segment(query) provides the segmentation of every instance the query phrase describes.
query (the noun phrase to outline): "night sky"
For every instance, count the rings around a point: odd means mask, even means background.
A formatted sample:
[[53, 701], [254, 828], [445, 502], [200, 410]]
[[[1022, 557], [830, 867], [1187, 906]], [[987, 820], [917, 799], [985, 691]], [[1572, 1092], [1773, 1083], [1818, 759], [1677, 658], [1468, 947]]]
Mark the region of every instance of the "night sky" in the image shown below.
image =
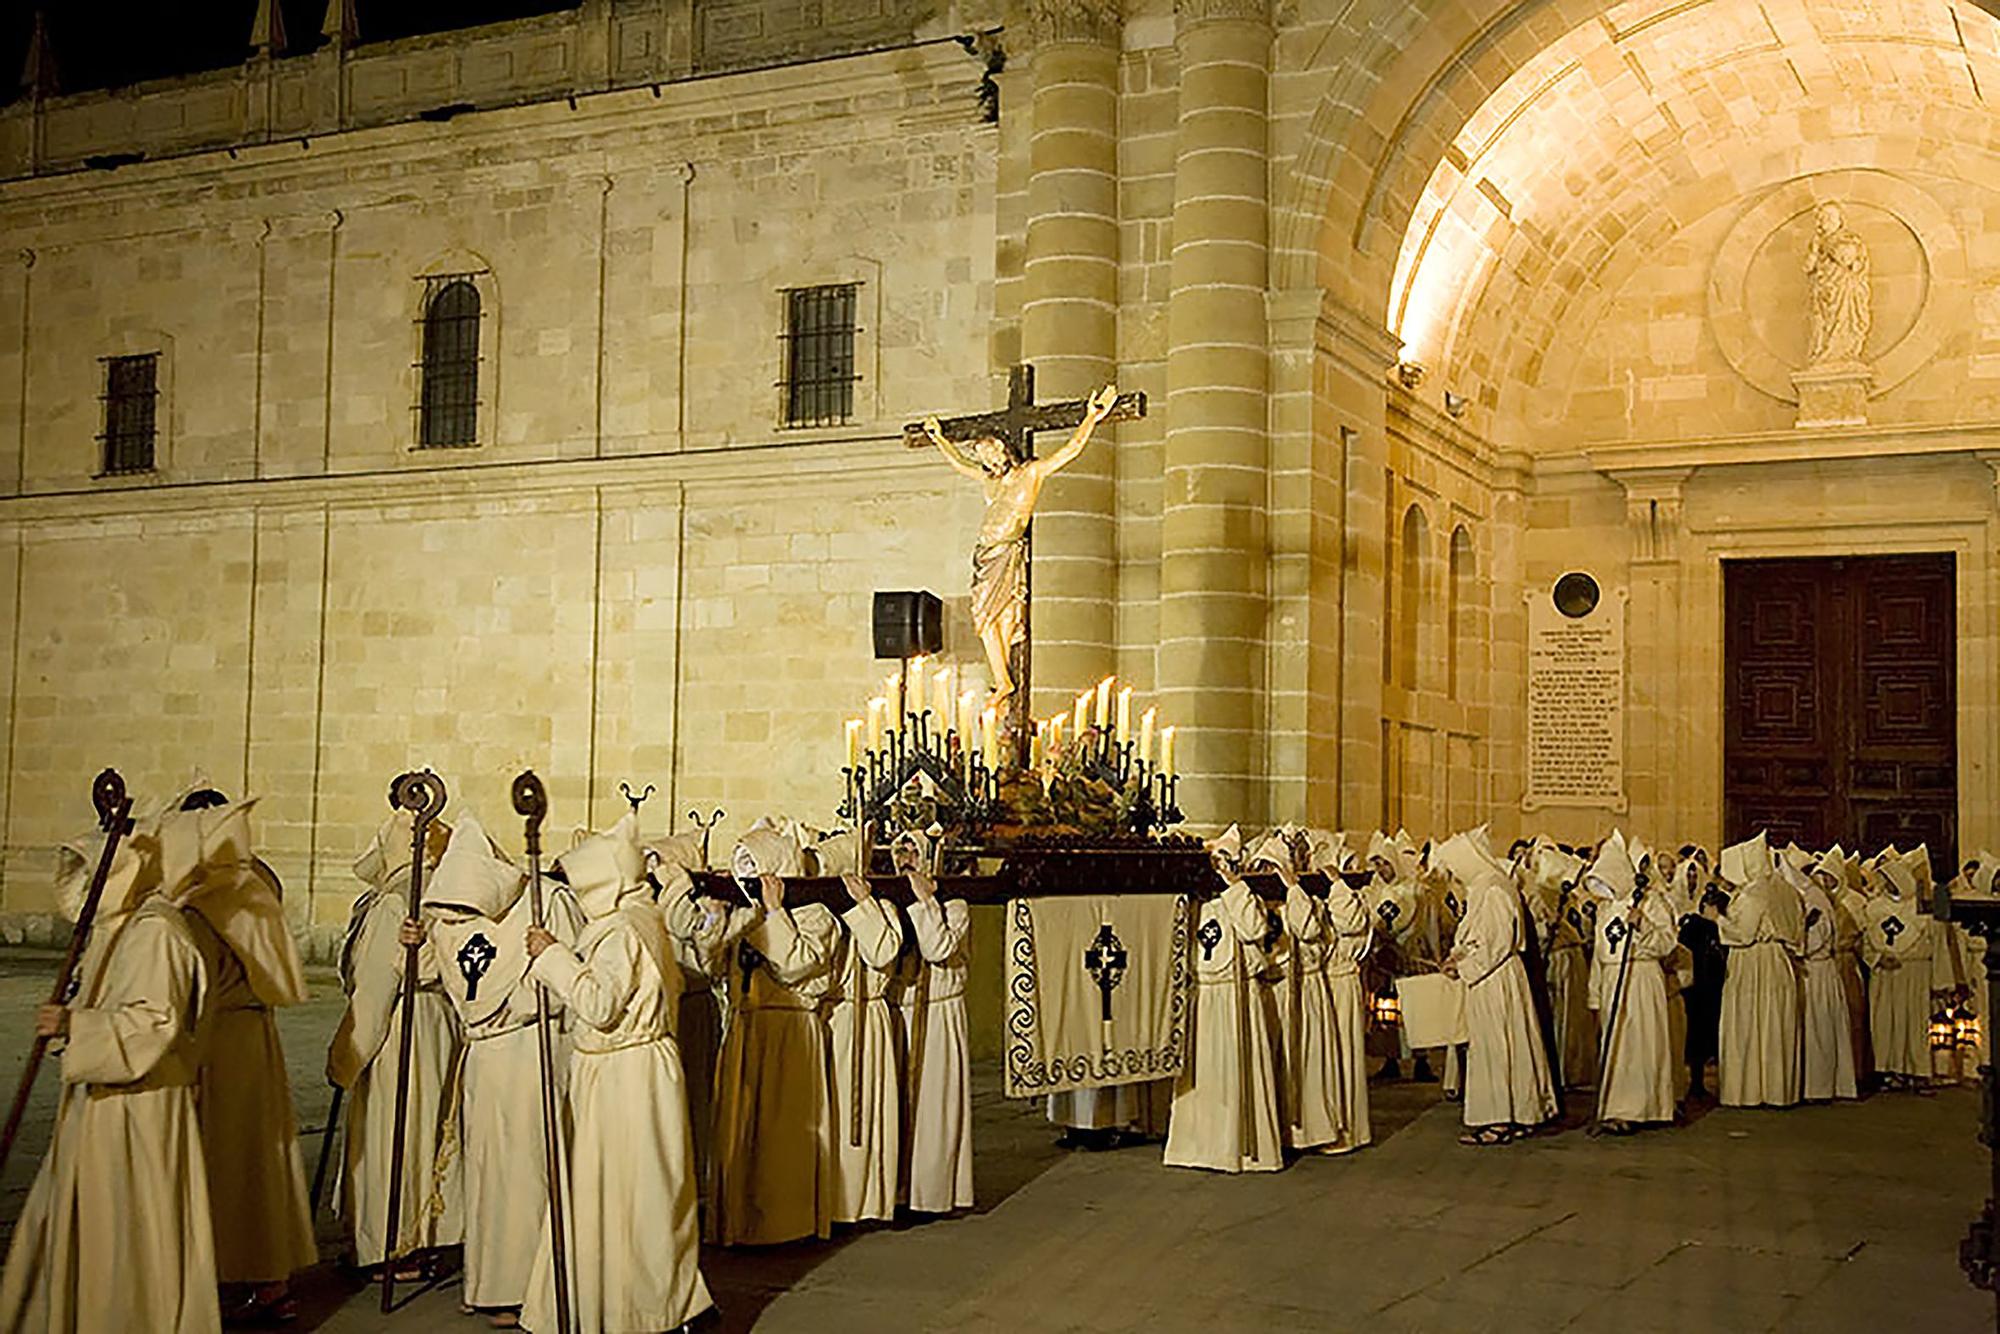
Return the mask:
[[[117, 87], [153, 78], [235, 65], [245, 58], [257, 0], [0, 0], [0, 102], [17, 98], [23, 60], [36, 7], [46, 10], [63, 93]], [[358, 0], [362, 43], [575, 8], [579, 0]], [[318, 46], [327, 0], [281, 0], [291, 52], [297, 55]]]

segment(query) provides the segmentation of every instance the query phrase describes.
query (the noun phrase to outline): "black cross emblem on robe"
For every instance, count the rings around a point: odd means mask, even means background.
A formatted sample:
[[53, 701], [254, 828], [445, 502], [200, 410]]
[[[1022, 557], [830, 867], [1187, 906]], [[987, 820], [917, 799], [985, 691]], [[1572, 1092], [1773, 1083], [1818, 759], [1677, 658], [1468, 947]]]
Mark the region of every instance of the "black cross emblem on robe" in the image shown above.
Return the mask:
[[497, 949], [483, 933], [475, 933], [466, 941], [456, 956], [456, 961], [468, 985], [467, 1002], [476, 1000], [479, 981], [490, 968], [497, 955]]
[[1400, 915], [1400, 906], [1393, 900], [1385, 900], [1377, 906], [1377, 914], [1382, 920], [1386, 926], [1392, 927]]
[[1210, 961], [1214, 950], [1222, 939], [1222, 929], [1218, 921], [1212, 918], [1202, 924], [1197, 933], [1197, 938], [1202, 947], [1204, 962]]
[[1109, 923], [1104, 923], [1083, 956], [1084, 965], [1101, 993], [1101, 1019], [1108, 1024], [1112, 1018], [1111, 1007], [1112, 993], [1124, 978], [1128, 959], [1127, 952]]
[[747, 942], [741, 942], [738, 948], [738, 963], [741, 970], [743, 990], [747, 996], [753, 973], [766, 962], [765, 957], [752, 945]]
[[1882, 929], [1888, 944], [1893, 948], [1898, 935], [1908, 928], [1898, 917], [1892, 915], [1884, 920], [1882, 924]]
[[1618, 953], [1625, 939], [1629, 934], [1629, 927], [1623, 918], [1615, 918], [1605, 926], [1605, 933], [1610, 952], [1614, 954]]

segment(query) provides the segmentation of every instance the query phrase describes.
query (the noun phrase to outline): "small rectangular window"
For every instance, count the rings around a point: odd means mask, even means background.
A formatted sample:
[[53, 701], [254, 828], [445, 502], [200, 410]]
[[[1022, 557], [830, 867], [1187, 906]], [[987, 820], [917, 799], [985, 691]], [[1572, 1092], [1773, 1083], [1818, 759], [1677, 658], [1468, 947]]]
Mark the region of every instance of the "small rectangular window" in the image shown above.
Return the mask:
[[149, 472], [155, 468], [158, 353], [104, 357], [103, 429], [99, 439], [102, 447], [101, 475], [111, 476]]
[[787, 427], [813, 427], [845, 424], [852, 418], [854, 405], [856, 316], [858, 284], [840, 284], [785, 290], [785, 378], [783, 384], [784, 420]]

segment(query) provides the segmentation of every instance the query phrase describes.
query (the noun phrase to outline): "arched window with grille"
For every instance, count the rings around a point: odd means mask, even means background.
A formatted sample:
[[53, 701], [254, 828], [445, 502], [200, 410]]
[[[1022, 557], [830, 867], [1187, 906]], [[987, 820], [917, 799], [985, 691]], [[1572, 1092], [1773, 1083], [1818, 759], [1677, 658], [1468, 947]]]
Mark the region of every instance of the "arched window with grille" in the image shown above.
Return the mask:
[[467, 448], [477, 443], [480, 349], [481, 295], [471, 275], [429, 278], [422, 320], [418, 445], [423, 448]]

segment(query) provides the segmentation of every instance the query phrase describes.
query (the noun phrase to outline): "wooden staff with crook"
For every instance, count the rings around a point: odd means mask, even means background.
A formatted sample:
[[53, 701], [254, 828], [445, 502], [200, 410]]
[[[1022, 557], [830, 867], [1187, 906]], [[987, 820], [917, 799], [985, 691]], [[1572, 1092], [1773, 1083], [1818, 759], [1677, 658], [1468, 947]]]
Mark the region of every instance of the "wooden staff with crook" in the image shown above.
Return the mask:
[[630, 805], [631, 812], [636, 818], [642, 806], [657, 790], [653, 784], [646, 784], [642, 792], [635, 793], [628, 782], [620, 781], [620, 792]]
[[[559, 1334], [569, 1334], [572, 1328], [562, 1165], [558, 1138], [559, 1128], [555, 1065], [549, 1002], [546, 988], [536, 983], [538, 1049], [541, 1078], [544, 1139], [550, 1215], [549, 1229], [557, 1326]], [[525, 845], [530, 867], [531, 916], [535, 929], [545, 929], [541, 865], [541, 826], [547, 814], [547, 797], [543, 783], [531, 769], [515, 778], [512, 788], [512, 803], [525, 822]]]
[[[68, 950], [58, 971], [48, 1004], [67, 1003], [118, 846], [132, 828], [130, 815], [133, 804], [120, 774], [108, 767], [93, 780], [92, 799], [106, 840], [72, 932]], [[0, 1167], [3, 1167], [17, 1138], [39, 1069], [52, 1039], [38, 1036], [34, 1041], [0, 1137]]]
[[690, 810], [688, 814], [690, 819], [702, 833], [702, 864], [704, 870], [712, 869], [710, 858], [710, 841], [712, 830], [727, 814], [722, 808], [715, 808], [710, 816], [705, 821], [698, 810]]
[[[381, 1309], [385, 1314], [393, 1312], [396, 1264], [399, 1255], [403, 1169], [406, 1151], [410, 1074], [413, 1051], [420, 945], [406, 946], [400, 1003], [400, 1036], [393, 1126], [387, 1226], [382, 1274]], [[449, 795], [440, 777], [427, 770], [407, 773], [395, 779], [390, 791], [391, 807], [412, 813], [412, 852], [408, 910], [408, 920], [419, 921], [429, 828], [443, 811]]]

